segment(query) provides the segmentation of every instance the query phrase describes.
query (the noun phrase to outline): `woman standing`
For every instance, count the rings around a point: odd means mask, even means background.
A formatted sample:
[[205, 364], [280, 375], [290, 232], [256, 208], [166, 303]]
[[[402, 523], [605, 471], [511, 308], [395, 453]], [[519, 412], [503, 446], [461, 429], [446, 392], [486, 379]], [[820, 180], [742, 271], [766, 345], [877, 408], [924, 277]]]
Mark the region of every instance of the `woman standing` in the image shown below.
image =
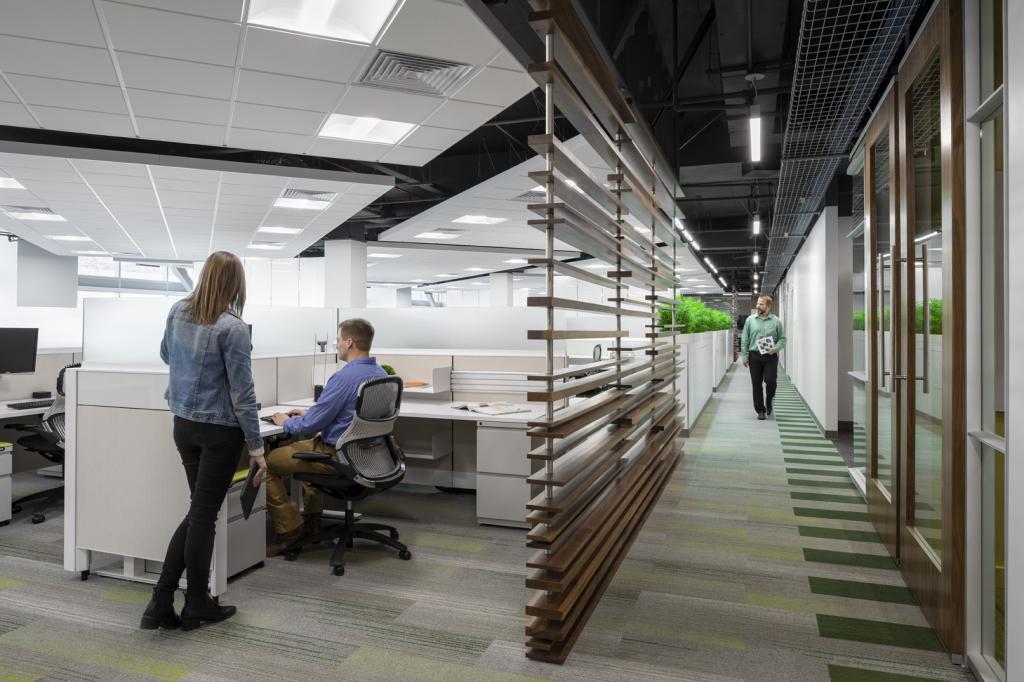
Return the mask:
[[[208, 588], [216, 519], [238, 465], [243, 443], [258, 466], [257, 483], [265, 474], [264, 446], [260, 434], [251, 369], [251, 342], [248, 328], [241, 318], [245, 300], [245, 280], [242, 262], [234, 255], [220, 250], [208, 256], [193, 294], [171, 306], [161, 347], [161, 359], [170, 366], [168, 389], [165, 395], [174, 418], [173, 438], [183, 464], [191, 495], [189, 511], [171, 538], [157, 585], [140, 623], [144, 630], [158, 627], [192, 629], [204, 622], [218, 622], [235, 614], [235, 606], [221, 606], [211, 597]], [[186, 573], [187, 588], [180, 620], [174, 610], [173, 598], [183, 572]]]

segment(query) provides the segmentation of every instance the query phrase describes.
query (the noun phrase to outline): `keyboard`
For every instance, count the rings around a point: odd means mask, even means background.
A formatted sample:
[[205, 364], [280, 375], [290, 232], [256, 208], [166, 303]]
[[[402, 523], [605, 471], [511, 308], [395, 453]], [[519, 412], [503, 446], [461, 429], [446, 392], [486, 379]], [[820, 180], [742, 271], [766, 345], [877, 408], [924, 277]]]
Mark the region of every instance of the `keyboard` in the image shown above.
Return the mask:
[[260, 417], [260, 420], [264, 422], [270, 424], [274, 424], [273, 420], [271, 416], [267, 416], [263, 417]]
[[39, 400], [7, 403], [6, 406], [11, 409], [18, 410], [30, 409], [48, 407], [52, 405], [55, 399], [45, 399]]

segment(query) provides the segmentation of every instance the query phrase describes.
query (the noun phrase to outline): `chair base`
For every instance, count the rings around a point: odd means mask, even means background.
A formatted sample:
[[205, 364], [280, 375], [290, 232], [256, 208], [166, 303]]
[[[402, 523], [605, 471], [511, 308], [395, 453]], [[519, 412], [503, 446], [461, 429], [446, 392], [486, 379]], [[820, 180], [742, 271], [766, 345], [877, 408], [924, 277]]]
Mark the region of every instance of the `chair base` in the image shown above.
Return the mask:
[[32, 523], [37, 524], [45, 521], [45, 516], [44, 512], [59, 501], [62, 501], [64, 496], [64, 485], [57, 487], [37, 492], [12, 501], [12, 514], [20, 513], [24, 504], [38, 500], [43, 500], [32, 509]]
[[354, 520], [354, 514], [350, 508], [346, 511], [346, 519], [344, 523], [327, 526], [320, 532], [297, 540], [286, 547], [282, 553], [288, 561], [295, 561], [304, 547], [329, 542], [335, 545], [329, 563], [335, 576], [344, 575], [345, 569], [344, 563], [346, 551], [353, 547], [355, 539], [369, 540], [398, 550], [400, 559], [409, 560], [412, 556], [406, 545], [398, 541], [399, 533], [396, 528], [383, 524], [362, 522]]

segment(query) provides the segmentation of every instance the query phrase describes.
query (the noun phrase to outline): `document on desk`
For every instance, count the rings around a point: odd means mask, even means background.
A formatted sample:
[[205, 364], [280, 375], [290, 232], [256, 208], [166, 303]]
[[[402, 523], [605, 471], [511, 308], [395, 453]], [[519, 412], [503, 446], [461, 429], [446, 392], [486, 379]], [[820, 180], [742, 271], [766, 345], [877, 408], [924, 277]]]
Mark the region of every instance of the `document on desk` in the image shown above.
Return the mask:
[[496, 402], [482, 403], [452, 403], [451, 407], [455, 409], [462, 409], [482, 414], [494, 416], [511, 414], [516, 413], [529, 412], [530, 408], [506, 402]]

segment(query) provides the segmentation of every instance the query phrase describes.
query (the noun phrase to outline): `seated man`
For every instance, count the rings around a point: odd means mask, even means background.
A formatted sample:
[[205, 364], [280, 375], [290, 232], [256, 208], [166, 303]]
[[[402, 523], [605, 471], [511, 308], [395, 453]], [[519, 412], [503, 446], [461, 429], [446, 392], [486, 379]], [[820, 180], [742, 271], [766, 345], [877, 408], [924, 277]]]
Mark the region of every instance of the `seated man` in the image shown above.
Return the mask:
[[292, 410], [288, 414], [278, 413], [273, 415], [274, 423], [283, 427], [287, 434], [306, 438], [272, 450], [266, 457], [267, 465], [266, 496], [267, 506], [277, 537], [267, 548], [267, 556], [279, 555], [288, 544], [319, 529], [322, 512], [322, 496], [308, 486], [304, 486], [304, 520], [299, 514], [297, 504], [290, 499], [283, 479], [299, 472], [332, 474], [335, 470], [327, 464], [293, 459], [294, 453], [317, 451], [336, 456], [335, 443], [352, 422], [359, 386], [370, 380], [388, 375], [369, 354], [374, 335], [373, 325], [363, 319], [350, 319], [340, 323], [337, 345], [339, 358], [348, 364], [331, 376], [314, 406], [306, 410]]

